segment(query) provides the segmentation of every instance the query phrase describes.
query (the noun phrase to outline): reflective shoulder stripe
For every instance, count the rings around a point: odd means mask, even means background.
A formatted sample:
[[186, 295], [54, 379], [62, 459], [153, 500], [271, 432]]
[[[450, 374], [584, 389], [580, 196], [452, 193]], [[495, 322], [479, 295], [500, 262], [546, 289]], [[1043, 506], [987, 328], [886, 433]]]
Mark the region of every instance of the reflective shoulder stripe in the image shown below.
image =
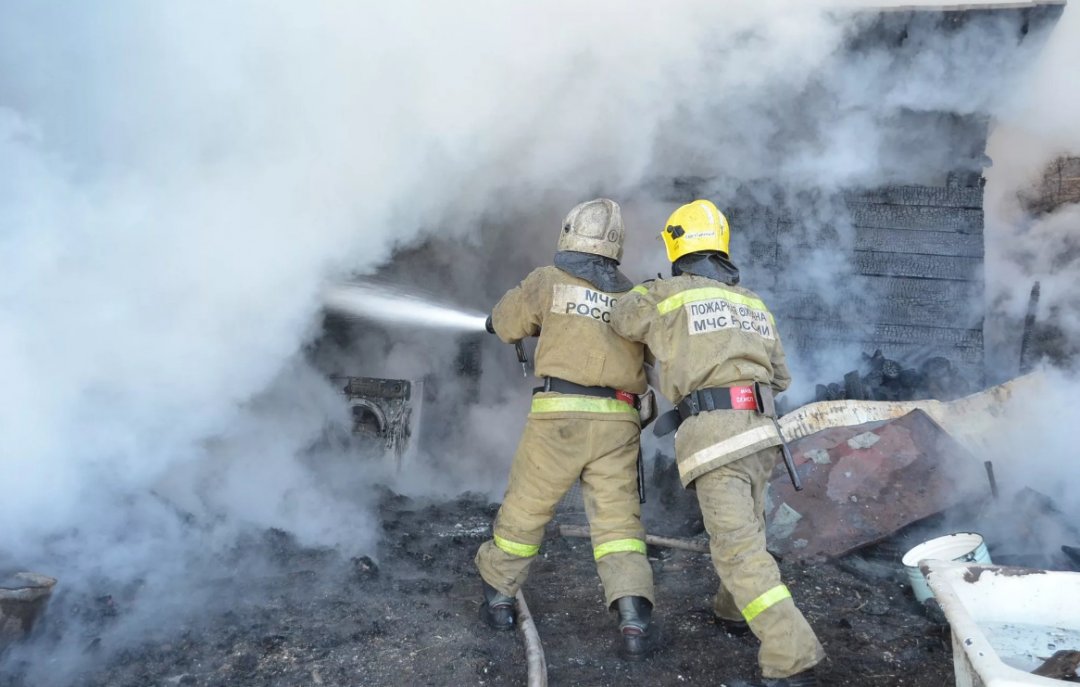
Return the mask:
[[535, 398], [532, 400], [531, 411], [535, 413], [556, 412], [585, 412], [618, 413], [630, 412], [634, 409], [625, 402], [613, 399], [594, 397], [573, 396]]
[[594, 559], [597, 560], [609, 554], [620, 552], [633, 552], [646, 554], [646, 545], [644, 541], [639, 539], [621, 539], [604, 543], [599, 545], [594, 548]]
[[742, 610], [743, 616], [748, 623], [761, 613], [777, 603], [785, 599], [791, 598], [790, 590], [785, 585], [781, 584], [765, 592], [755, 599]]
[[518, 557], [525, 558], [536, 556], [539, 550], [539, 545], [529, 545], [513, 542], [505, 539], [495, 534], [494, 541], [496, 546], [505, 552]]
[[647, 288], [642, 285], [637, 285], [631, 289], [631, 292], [636, 293], [643, 295], [647, 295]]
[[669, 297], [658, 303], [657, 308], [662, 315], [677, 309], [689, 303], [715, 299], [722, 299], [765, 312], [771, 322], [774, 318], [765, 305], [760, 299], [746, 296], [733, 291], [716, 287], [704, 287], [686, 290]]

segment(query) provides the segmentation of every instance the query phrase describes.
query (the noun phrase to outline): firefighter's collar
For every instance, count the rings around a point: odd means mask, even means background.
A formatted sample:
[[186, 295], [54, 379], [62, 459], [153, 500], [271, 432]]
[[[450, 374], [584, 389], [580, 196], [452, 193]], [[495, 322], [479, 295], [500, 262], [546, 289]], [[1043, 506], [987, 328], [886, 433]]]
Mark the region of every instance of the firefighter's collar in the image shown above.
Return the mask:
[[607, 293], [622, 293], [630, 290], [635, 284], [619, 271], [617, 262], [607, 257], [575, 251], [560, 251], [555, 254], [554, 265], [561, 270], [588, 282], [596, 288]]
[[722, 253], [711, 251], [691, 253], [681, 257], [672, 264], [672, 275], [690, 274], [713, 279], [728, 285], [737, 285], [740, 280], [739, 268]]

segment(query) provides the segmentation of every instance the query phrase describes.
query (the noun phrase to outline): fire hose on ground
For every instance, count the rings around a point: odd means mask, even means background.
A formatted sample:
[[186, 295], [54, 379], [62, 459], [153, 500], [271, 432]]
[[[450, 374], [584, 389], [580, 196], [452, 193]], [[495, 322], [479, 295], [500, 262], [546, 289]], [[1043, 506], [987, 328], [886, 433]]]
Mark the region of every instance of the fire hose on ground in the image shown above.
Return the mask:
[[528, 674], [527, 681], [528, 687], [547, 687], [547, 679], [546, 662], [542, 645], [539, 635], [523, 595], [520, 589], [516, 595], [518, 610], [518, 628], [522, 634], [525, 647]]
[[[527, 667], [527, 687], [548, 687], [546, 661], [540, 637], [522, 592], [519, 590], [516, 595], [518, 614], [518, 628], [522, 635], [525, 648]], [[647, 544], [704, 553], [709, 553], [709, 544], [690, 540], [646, 535]], [[590, 537], [588, 527], [561, 525], [559, 529], [560, 535], [565, 537], [586, 538]]]

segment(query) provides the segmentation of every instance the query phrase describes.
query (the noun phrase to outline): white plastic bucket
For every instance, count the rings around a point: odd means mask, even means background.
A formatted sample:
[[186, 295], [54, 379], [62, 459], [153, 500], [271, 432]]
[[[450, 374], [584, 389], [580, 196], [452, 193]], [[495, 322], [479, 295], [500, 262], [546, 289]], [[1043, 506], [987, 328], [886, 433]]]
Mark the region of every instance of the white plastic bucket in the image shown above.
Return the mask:
[[989, 553], [982, 536], [978, 533], [966, 532], [941, 536], [922, 543], [909, 550], [902, 558], [909, 582], [918, 601], [923, 602], [934, 597], [919, 566], [921, 560], [941, 560], [971, 563], [975, 562], [988, 564], [992, 563]]

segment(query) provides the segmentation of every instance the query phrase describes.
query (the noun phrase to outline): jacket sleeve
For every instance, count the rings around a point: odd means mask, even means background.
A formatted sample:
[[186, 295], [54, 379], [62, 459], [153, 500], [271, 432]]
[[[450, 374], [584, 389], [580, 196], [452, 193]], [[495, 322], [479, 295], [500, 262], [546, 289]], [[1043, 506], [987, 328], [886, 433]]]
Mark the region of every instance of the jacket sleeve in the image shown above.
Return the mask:
[[787, 367], [785, 354], [778, 330], [776, 334], [775, 344], [770, 354], [770, 360], [773, 371], [771, 386], [774, 392], [778, 393], [782, 392], [788, 388], [792, 380], [789, 368]]
[[539, 335], [543, 316], [541, 311], [543, 282], [540, 272], [536, 270], [531, 273], [516, 287], [508, 291], [492, 309], [492, 324], [498, 337], [505, 343], [514, 343], [524, 338]]
[[640, 285], [620, 296], [611, 312], [611, 325], [614, 331], [623, 337], [632, 341], [646, 343], [650, 327], [657, 311], [649, 296], [646, 288]]

